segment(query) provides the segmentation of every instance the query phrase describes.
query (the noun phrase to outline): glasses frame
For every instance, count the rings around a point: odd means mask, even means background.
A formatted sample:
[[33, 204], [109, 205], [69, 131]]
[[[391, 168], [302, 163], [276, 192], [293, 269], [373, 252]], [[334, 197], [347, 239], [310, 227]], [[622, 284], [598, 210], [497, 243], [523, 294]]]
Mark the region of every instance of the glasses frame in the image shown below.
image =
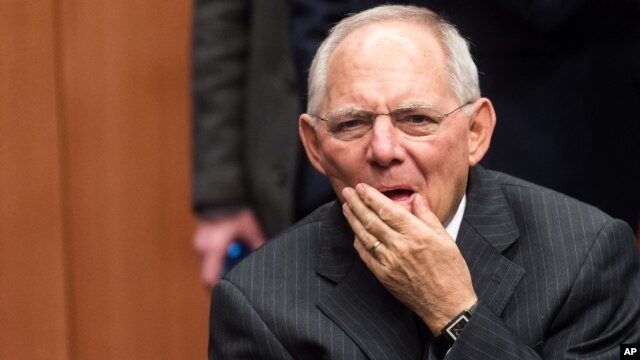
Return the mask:
[[[397, 129], [397, 120], [393, 113], [402, 110], [409, 110], [407, 109], [399, 108], [395, 109], [388, 113], [379, 113], [371, 112], [372, 120], [370, 128], [365, 132], [361, 135], [352, 139], [341, 139], [335, 136], [334, 132], [327, 130], [330, 135], [335, 138], [342, 141], [347, 141], [359, 139], [363, 137], [372, 129], [375, 124], [375, 122], [379, 116], [389, 116], [392, 122], [393, 126]], [[434, 117], [441, 121], [458, 111], [460, 109], [475, 102], [475, 100], [471, 100], [466, 102], [452, 110], [443, 114], [434, 116]], [[310, 114], [310, 116], [314, 117], [322, 121], [329, 123], [329, 119], [316, 115]], [[414, 137], [422, 137], [418, 136], [406, 134], [407, 136]], [[428, 136], [427, 134], [422, 136]]]

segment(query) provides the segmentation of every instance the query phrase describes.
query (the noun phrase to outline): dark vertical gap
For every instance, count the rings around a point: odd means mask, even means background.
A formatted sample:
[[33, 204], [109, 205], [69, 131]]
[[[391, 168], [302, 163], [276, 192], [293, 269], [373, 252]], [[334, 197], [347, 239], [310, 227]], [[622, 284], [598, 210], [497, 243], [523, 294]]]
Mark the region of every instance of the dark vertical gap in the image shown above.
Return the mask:
[[74, 296], [75, 292], [73, 254], [70, 219], [71, 211], [70, 196], [71, 192], [68, 142], [69, 144], [69, 121], [66, 100], [65, 82], [66, 74], [64, 70], [64, 42], [63, 35], [64, 7], [63, 0], [52, 0], [52, 6], [53, 27], [54, 69], [55, 95], [59, 162], [60, 166], [59, 172], [60, 180], [60, 201], [63, 262], [65, 309], [67, 351], [69, 356], [69, 360], [77, 359], [77, 335], [74, 309], [76, 309]]

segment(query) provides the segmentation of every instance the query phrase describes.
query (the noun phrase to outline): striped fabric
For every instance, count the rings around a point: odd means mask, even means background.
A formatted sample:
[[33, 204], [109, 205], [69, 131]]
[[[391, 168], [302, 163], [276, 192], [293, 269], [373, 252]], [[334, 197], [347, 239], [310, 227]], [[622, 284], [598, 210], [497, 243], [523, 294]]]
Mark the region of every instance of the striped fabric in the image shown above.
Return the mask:
[[[478, 168], [472, 168], [467, 194], [467, 209], [456, 241], [469, 267], [480, 302], [474, 316], [448, 355], [446, 359], [570, 359], [574, 358], [615, 359], [619, 357], [619, 343], [640, 343], [640, 262], [633, 234], [625, 223], [612, 219], [597, 209], [557, 193], [507, 175]], [[209, 359], [436, 359], [429, 347], [433, 337], [411, 312], [386, 291], [360, 260], [353, 247], [353, 234], [343, 217], [338, 202], [324, 206], [261, 248], [236, 267], [214, 290], [211, 311]]]

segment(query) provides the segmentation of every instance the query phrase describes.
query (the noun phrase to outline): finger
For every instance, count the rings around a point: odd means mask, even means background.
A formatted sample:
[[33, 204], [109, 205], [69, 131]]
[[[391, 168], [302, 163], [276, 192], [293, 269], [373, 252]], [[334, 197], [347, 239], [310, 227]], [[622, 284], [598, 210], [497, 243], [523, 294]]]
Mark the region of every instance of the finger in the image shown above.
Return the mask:
[[246, 209], [240, 212], [237, 216], [237, 222], [236, 226], [238, 234], [237, 235], [242, 241], [242, 243], [254, 250], [263, 245], [266, 241], [266, 236], [265, 236], [260, 223], [252, 210]]
[[203, 283], [207, 286], [212, 287], [219, 280], [226, 257], [226, 251], [220, 251], [209, 249], [207, 252], [203, 253], [203, 257], [201, 265], [201, 279]]
[[246, 226], [242, 231], [242, 235], [243, 243], [247, 244], [253, 251], [260, 247], [266, 242], [266, 238], [262, 230], [258, 224], [254, 222], [255, 223], [250, 223], [246, 224]]
[[357, 219], [351, 211], [347, 204], [343, 204], [343, 211], [355, 234], [354, 246], [357, 249], [361, 249], [363, 251], [358, 251], [360, 256], [363, 260], [367, 259], [366, 264], [371, 270], [371, 261], [387, 268], [390, 264], [389, 257], [393, 257], [389, 250], [385, 245], [385, 242], [375, 237], [368, 232]]
[[196, 228], [195, 232], [193, 236], [192, 241], [194, 248], [199, 255], [206, 250], [208, 242], [204, 240], [208, 239], [207, 238], [207, 231], [208, 227], [206, 223], [200, 220]]
[[365, 204], [375, 212], [386, 222], [392, 221], [397, 217], [393, 215], [399, 212], [407, 212], [402, 207], [376, 189], [369, 185], [364, 183], [359, 183], [355, 188], [356, 192]]
[[195, 249], [200, 253], [203, 253], [212, 250], [224, 249], [235, 235], [233, 228], [225, 225], [220, 225], [219, 223], [211, 221], [199, 221], [194, 237], [193, 241]]
[[246, 239], [245, 243], [253, 250], [257, 249], [266, 243], [266, 238], [261, 234], [253, 233], [244, 236], [244, 239]]
[[200, 257], [201, 267], [200, 272], [201, 280], [205, 286], [212, 286], [219, 280], [226, 256], [228, 245], [232, 242], [234, 235], [233, 228], [216, 222], [205, 221], [199, 224], [194, 238], [194, 245]]
[[356, 236], [356, 240], [360, 242], [364, 248], [371, 250], [376, 241], [380, 241], [367, 231], [359, 220], [353, 213], [347, 204], [345, 203], [342, 208], [345, 216]]
[[[343, 189], [342, 193], [351, 212], [354, 216], [353, 217], [359, 224], [363, 228], [374, 237], [378, 239], [385, 239], [394, 237], [395, 231], [381, 219], [375, 211], [367, 206], [363, 201], [363, 200], [353, 188], [347, 187]], [[355, 222], [350, 222], [352, 226], [355, 226]]]
[[436, 234], [447, 237], [449, 237], [447, 232], [444, 226], [440, 221], [436, 215], [432, 212], [428, 199], [420, 194], [415, 194], [412, 204], [412, 211], [417, 218], [425, 224], [430, 229]]
[[361, 183], [356, 186], [355, 190], [365, 205], [369, 208], [386, 224], [390, 227], [398, 231], [410, 229], [413, 216], [405, 209], [383, 194], [376, 189], [364, 183]]
[[[370, 249], [366, 248], [361, 240], [356, 237], [354, 241], [354, 247], [362, 260], [369, 269], [373, 272], [376, 277], [381, 273], [382, 269], [382, 265], [379, 259], [371, 253]], [[385, 245], [380, 245], [376, 251], [382, 250], [380, 248]]]
[[[376, 257], [376, 251], [378, 251], [378, 247], [379, 248], [384, 245], [381, 241], [377, 240], [370, 249], [370, 252], [373, 257]], [[382, 250], [383, 249], [379, 250], [382, 251]]]
[[412, 210], [413, 214], [425, 224], [432, 225], [436, 222], [440, 225], [440, 222], [432, 211], [427, 199], [422, 195], [417, 192], [414, 196], [412, 204]]

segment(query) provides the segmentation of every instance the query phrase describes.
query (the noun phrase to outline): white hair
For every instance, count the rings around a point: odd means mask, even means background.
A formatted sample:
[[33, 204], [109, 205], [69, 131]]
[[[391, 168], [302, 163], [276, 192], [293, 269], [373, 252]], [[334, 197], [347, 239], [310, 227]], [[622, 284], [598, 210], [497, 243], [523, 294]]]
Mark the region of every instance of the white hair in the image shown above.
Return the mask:
[[424, 25], [431, 30], [443, 49], [448, 65], [450, 87], [461, 104], [481, 98], [477, 68], [471, 56], [467, 41], [461, 36], [456, 27], [429, 9], [414, 6], [392, 5], [383, 5], [346, 17], [334, 26], [317, 51], [310, 68], [308, 79], [308, 99], [307, 112], [311, 114], [317, 114], [326, 95], [326, 82], [330, 57], [342, 40], [354, 31], [366, 25], [381, 22], [395, 21], [408, 22]]

